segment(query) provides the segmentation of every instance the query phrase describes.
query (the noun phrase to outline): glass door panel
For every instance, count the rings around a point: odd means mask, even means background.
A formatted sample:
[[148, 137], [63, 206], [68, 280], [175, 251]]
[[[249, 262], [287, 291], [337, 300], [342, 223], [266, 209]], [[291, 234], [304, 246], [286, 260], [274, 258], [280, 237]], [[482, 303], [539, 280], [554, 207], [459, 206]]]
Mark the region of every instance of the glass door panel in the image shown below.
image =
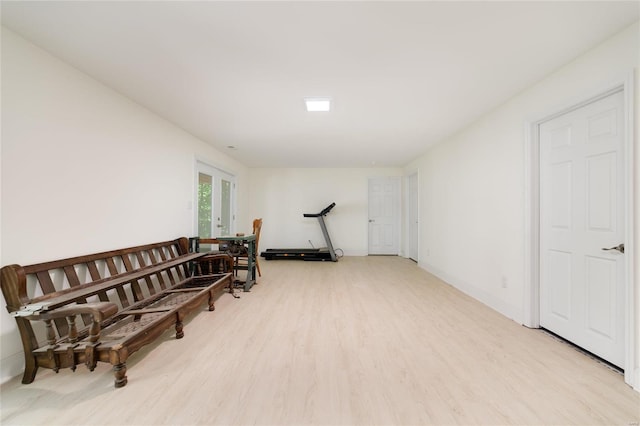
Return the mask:
[[212, 227], [213, 187], [213, 177], [201, 172], [200, 171], [198, 182], [198, 236], [202, 238], [211, 238], [212, 234]]
[[[220, 170], [202, 163], [198, 162], [197, 193], [197, 212], [196, 210], [197, 235], [201, 238], [214, 238], [220, 236], [232, 235], [234, 231], [234, 221], [235, 217], [234, 210], [235, 190], [234, 177]], [[201, 245], [201, 251], [208, 251], [215, 248], [208, 245]]]
[[228, 180], [222, 179], [220, 181], [221, 186], [220, 191], [220, 210], [216, 225], [219, 229], [219, 235], [231, 235], [232, 215], [232, 182]]

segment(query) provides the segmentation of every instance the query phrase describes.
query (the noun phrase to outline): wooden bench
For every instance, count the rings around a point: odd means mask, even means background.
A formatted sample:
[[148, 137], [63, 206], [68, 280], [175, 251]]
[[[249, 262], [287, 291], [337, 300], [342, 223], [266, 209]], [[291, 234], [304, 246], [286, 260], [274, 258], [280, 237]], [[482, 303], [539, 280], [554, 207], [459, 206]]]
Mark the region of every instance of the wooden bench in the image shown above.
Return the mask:
[[174, 240], [25, 266], [9, 265], [0, 269], [0, 283], [9, 313], [15, 317], [24, 348], [25, 368], [22, 383], [33, 383], [38, 367], [49, 368], [57, 372], [61, 368], [71, 368], [74, 372], [77, 365], [84, 363], [92, 372], [98, 362], [107, 362], [113, 365], [116, 388], [127, 384], [126, 363], [129, 356], [158, 337], [171, 326], [175, 326], [176, 338], [184, 337], [183, 324], [185, 316], [207, 302], [209, 311], [215, 310], [214, 302], [227, 288], [233, 291], [232, 273], [193, 274], [192, 270], [203, 271], [196, 261], [206, 253], [189, 253], [187, 238]]

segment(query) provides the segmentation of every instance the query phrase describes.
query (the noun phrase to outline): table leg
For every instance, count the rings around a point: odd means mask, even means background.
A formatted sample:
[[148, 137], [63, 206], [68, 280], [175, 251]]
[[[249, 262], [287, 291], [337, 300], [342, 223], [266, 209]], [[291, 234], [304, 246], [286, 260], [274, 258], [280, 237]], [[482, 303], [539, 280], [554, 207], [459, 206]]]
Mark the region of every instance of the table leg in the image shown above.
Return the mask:
[[255, 263], [254, 259], [255, 253], [255, 241], [249, 241], [248, 246], [247, 276], [244, 287], [244, 291], [250, 291], [250, 289], [255, 283]]

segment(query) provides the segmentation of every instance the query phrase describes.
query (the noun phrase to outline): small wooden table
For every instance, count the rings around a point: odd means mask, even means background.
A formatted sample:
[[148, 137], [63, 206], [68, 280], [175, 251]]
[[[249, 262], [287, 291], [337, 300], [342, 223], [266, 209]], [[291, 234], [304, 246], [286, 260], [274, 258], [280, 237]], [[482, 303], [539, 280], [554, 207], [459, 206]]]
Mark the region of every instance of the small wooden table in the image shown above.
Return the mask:
[[[248, 254], [247, 271], [247, 275], [244, 284], [243, 290], [247, 293], [256, 282], [256, 264], [255, 260], [256, 252], [256, 238], [254, 234], [249, 235], [239, 236], [224, 236], [216, 237], [216, 239], [222, 242], [229, 242], [246, 245]], [[237, 273], [237, 267], [235, 267]]]

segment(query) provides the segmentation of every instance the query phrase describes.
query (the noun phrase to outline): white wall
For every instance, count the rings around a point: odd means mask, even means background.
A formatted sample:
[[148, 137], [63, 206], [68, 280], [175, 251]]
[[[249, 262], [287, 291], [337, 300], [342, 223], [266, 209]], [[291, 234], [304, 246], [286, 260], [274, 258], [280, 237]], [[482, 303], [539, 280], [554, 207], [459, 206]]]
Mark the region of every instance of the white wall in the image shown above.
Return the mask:
[[[406, 174], [419, 169], [420, 183], [420, 254], [419, 265], [506, 315], [524, 324], [525, 240], [525, 124], [545, 117], [624, 82], [640, 63], [639, 27], [637, 23], [573, 61], [452, 137], [435, 146], [405, 168]], [[637, 148], [635, 165], [636, 197], [640, 201], [639, 164]], [[636, 208], [636, 231], [640, 227]], [[636, 280], [635, 287], [638, 296], [640, 285]], [[636, 322], [636, 343], [640, 341]], [[637, 298], [636, 312], [640, 309]], [[638, 264], [637, 252], [634, 261]]]
[[[15, 263], [25, 264], [193, 235], [194, 212], [191, 208], [195, 189], [195, 158], [202, 159], [238, 175], [239, 221], [247, 221], [247, 168], [140, 106], [3, 28], [2, 33], [2, 72], [1, 245], [0, 265]], [[0, 381], [22, 373], [22, 350], [14, 319], [6, 313], [2, 299]]]
[[317, 213], [334, 201], [337, 205], [325, 218], [334, 248], [341, 248], [346, 255], [366, 255], [368, 247], [368, 177], [402, 176], [403, 170], [394, 168], [358, 168], [354, 169], [332, 168], [302, 169], [298, 168], [284, 169], [259, 168], [250, 170], [250, 211], [253, 217], [263, 217], [263, 225], [259, 250], [270, 248], [310, 248], [309, 240], [317, 247], [326, 247], [317, 219], [303, 217], [303, 213]]

